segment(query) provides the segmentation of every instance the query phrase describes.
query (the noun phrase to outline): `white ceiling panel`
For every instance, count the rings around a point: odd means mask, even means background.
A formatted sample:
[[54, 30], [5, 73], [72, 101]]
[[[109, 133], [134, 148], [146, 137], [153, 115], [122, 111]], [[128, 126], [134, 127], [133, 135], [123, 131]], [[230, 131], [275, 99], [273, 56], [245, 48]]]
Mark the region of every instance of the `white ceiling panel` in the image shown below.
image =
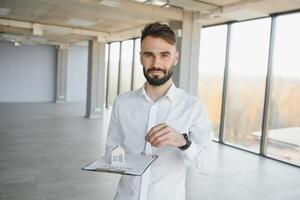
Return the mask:
[[[146, 4], [144, 0], [0, 0], [0, 32], [28, 35], [38, 35], [52, 41], [67, 42], [79, 42], [86, 39], [95, 38], [103, 40], [109, 35], [112, 35], [114, 39], [138, 35], [136, 30], [148, 23], [156, 21], [168, 22], [171, 21], [181, 21], [183, 18], [183, 10], [189, 10], [199, 11], [196, 19], [204, 25], [210, 25], [235, 20], [251, 19], [257, 17], [269, 15], [271, 13], [285, 12], [291, 10], [300, 9], [300, 0], [168, 0], [159, 0], [160, 2], [148, 0]], [[166, 7], [165, 2], [169, 2], [171, 4]]]

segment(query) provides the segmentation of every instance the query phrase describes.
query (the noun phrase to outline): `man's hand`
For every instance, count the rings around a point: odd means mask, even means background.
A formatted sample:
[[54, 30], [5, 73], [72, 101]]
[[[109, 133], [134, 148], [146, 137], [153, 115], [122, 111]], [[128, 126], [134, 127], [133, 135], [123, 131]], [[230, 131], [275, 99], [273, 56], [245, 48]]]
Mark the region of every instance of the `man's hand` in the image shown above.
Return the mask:
[[167, 145], [178, 147], [182, 146], [186, 144], [186, 140], [184, 139], [183, 135], [177, 132], [176, 130], [164, 123], [152, 127], [145, 137], [148, 142], [152, 144], [151, 145], [156, 147], [158, 148]]

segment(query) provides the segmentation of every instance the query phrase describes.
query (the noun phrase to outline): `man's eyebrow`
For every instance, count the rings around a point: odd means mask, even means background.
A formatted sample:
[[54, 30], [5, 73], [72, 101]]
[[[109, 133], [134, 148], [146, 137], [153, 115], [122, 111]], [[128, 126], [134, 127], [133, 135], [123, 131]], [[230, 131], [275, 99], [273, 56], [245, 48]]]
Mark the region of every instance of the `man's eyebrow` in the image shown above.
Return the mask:
[[155, 54], [152, 52], [147, 51], [143, 52], [143, 55], [148, 54]]
[[167, 51], [163, 51], [165, 52], [160, 52], [160, 54], [171, 54], [171, 52]]
[[[171, 55], [171, 52], [169, 51], [162, 51], [164, 52], [160, 52], [157, 54], [164, 55]], [[148, 51], [146, 51], [141, 54], [145, 55], [154, 55], [155, 53]]]

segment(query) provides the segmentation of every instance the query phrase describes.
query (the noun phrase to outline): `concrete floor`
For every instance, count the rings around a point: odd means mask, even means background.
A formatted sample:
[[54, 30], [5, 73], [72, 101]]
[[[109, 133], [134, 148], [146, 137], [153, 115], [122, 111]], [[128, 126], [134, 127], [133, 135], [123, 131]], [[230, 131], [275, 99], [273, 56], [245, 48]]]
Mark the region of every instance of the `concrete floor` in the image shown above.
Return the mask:
[[[82, 171], [81, 167], [98, 158], [103, 153], [110, 111], [106, 111], [104, 119], [84, 119], [84, 104], [76, 103], [61, 104], [41, 103], [0, 103], [0, 200], [105, 200], [113, 199], [119, 175]], [[218, 150], [218, 169], [212, 176], [205, 176], [189, 170], [187, 181], [187, 200], [300, 200], [300, 168], [294, 167], [216, 143], [215, 145]]]

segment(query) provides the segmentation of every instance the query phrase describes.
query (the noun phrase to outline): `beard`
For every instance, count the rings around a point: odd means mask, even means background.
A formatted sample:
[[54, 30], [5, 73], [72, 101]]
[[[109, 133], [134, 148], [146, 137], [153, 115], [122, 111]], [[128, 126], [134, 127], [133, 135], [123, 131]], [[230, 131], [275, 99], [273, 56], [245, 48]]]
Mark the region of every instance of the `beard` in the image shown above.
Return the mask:
[[[146, 71], [145, 67], [143, 67], [143, 72], [146, 79], [149, 84], [153, 86], [160, 86], [167, 82], [172, 76], [173, 74], [173, 70], [174, 66], [172, 66], [169, 71], [163, 69], [157, 68], [154, 67], [149, 69]], [[149, 73], [153, 71], [159, 71], [163, 72], [164, 76], [162, 77], [157, 76], [159, 75], [155, 75], [152, 77], [150, 77]]]

